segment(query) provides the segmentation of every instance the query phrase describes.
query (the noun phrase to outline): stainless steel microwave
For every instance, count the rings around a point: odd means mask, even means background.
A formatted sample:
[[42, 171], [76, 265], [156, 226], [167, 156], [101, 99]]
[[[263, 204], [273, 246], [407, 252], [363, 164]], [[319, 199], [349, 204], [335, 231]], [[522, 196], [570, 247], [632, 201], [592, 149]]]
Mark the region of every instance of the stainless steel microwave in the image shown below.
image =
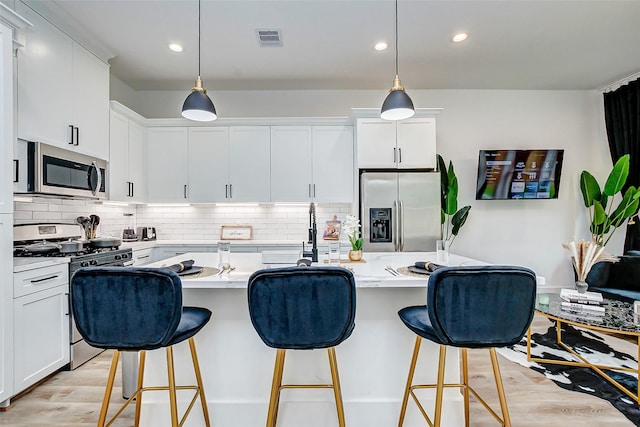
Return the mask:
[[107, 161], [38, 142], [18, 140], [18, 147], [17, 158], [14, 162], [14, 193], [41, 194], [100, 199], [106, 197], [105, 185]]

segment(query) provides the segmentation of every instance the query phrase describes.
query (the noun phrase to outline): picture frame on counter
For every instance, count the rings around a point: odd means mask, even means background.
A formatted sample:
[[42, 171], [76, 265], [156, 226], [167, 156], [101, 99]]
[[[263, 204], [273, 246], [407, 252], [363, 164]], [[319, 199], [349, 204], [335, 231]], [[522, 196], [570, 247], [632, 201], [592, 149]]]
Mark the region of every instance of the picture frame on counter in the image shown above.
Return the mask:
[[333, 220], [327, 221], [323, 235], [323, 240], [339, 240], [340, 235], [341, 231], [341, 222], [337, 220], [337, 216], [334, 215]]
[[252, 226], [248, 225], [236, 226], [223, 225], [221, 228], [221, 240], [252, 240]]

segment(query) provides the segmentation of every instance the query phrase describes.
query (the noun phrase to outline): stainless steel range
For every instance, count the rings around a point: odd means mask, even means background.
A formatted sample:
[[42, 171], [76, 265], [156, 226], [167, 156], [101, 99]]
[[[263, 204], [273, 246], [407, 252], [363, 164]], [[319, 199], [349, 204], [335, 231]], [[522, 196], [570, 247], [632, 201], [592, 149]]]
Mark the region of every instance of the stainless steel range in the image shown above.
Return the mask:
[[[14, 225], [14, 257], [69, 257], [69, 279], [80, 267], [99, 266], [128, 266], [133, 264], [131, 248], [120, 249], [121, 239], [105, 237], [81, 241], [82, 229], [79, 224], [65, 224], [52, 223], [48, 224]], [[84, 342], [77, 329], [70, 310], [70, 340], [71, 352], [70, 369], [74, 369], [104, 351], [90, 346]], [[71, 309], [71, 295], [69, 295], [69, 306]]]

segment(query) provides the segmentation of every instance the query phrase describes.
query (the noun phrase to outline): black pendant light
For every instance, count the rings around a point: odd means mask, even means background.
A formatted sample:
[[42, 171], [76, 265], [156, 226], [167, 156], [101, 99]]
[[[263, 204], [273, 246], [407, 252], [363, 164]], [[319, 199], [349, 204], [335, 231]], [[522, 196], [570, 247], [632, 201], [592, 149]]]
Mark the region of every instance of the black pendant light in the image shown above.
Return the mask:
[[400, 120], [412, 117], [415, 113], [414, 105], [401, 83], [398, 73], [398, 1], [395, 0], [395, 77], [393, 81], [393, 85], [382, 106], [380, 115], [382, 119], [391, 120]]
[[182, 116], [188, 119], [196, 121], [214, 121], [217, 117], [216, 110], [210, 98], [206, 93], [200, 75], [201, 47], [200, 49], [201, 39], [201, 1], [199, 0], [198, 3], [198, 76], [195, 82], [195, 86], [192, 88], [192, 92], [188, 96], [185, 101], [182, 108]]

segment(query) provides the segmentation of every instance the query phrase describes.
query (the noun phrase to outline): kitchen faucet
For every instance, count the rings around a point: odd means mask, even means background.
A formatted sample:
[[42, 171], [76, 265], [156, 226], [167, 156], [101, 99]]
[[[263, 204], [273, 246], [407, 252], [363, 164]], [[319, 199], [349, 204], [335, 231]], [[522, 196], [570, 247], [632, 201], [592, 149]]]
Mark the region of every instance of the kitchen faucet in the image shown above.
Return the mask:
[[312, 245], [312, 248], [310, 252], [305, 250], [305, 243], [303, 240], [303, 248], [302, 257], [311, 257], [312, 262], [318, 262], [317, 236], [317, 230], [315, 205], [311, 201], [309, 209], [309, 220], [310, 224], [309, 233], [309, 241]]

